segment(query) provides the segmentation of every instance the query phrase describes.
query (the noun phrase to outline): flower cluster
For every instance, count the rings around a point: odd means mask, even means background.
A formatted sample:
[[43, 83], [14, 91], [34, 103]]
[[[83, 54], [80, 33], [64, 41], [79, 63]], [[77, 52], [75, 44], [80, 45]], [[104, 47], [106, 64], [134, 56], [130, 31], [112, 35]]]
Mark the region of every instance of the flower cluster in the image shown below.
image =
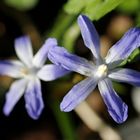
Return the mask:
[[[136, 86], [140, 86], [140, 73], [134, 70], [129, 69], [125, 68], [118, 68], [122, 61], [128, 57], [134, 50], [140, 46], [140, 28], [132, 28], [123, 36], [121, 40], [116, 43], [108, 52], [107, 56], [104, 58], [101, 57], [100, 52], [100, 42], [99, 36], [94, 26], [87, 16], [81, 14], [78, 18], [78, 23], [80, 27], [81, 33], [86, 47], [90, 49], [93, 55], [94, 59], [93, 61], [90, 61], [70, 53], [64, 48], [57, 45], [57, 41], [53, 38], [49, 38], [33, 58], [31, 43], [28, 37], [23, 37], [16, 39], [15, 44], [15, 48], [17, 55], [21, 61], [14, 60], [0, 61], [0, 75], [7, 75], [18, 79], [12, 84], [10, 89], [6, 95], [6, 101], [4, 107], [4, 113], [8, 116], [17, 102], [25, 92], [24, 99], [25, 97], [25, 106], [29, 115], [34, 119], [38, 118], [44, 106], [42, 98], [40, 79], [46, 81], [50, 81], [60, 77], [72, 71], [79, 73], [87, 77], [86, 78], [74, 86], [63, 99], [61, 103], [60, 107], [62, 111], [68, 112], [72, 110], [90, 94], [95, 88], [98, 85], [99, 90], [107, 107], [109, 113], [114, 120], [118, 123], [122, 123], [127, 119], [128, 107], [117, 94], [115, 90], [113, 89], [112, 80], [115, 80], [121, 82], [126, 82]], [[46, 62], [47, 56], [54, 64], [43, 65]]]

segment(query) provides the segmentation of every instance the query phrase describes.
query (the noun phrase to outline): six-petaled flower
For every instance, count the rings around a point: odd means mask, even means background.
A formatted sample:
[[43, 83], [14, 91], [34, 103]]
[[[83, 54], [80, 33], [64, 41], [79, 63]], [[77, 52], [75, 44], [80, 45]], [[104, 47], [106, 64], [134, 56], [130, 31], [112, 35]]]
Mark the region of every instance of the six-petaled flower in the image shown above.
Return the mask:
[[0, 75], [7, 75], [17, 79], [11, 86], [10, 89], [6, 95], [6, 101], [3, 110], [5, 115], [9, 115], [15, 105], [21, 97], [25, 91], [24, 99], [25, 97], [25, 106], [28, 113], [33, 119], [37, 119], [40, 115], [44, 106], [43, 99], [42, 101], [41, 83], [39, 79], [43, 80], [44, 81], [51, 81], [64, 75], [68, 73], [68, 71], [59, 66], [57, 66], [53, 64], [44, 65], [45, 62], [47, 58], [49, 49], [54, 46], [57, 45], [57, 41], [53, 38], [49, 38], [35, 55], [33, 58], [33, 53], [31, 43], [29, 37], [25, 36], [19, 38], [15, 40], [15, 50], [17, 55], [21, 61], [15, 60], [10, 60], [0, 61]]
[[92, 62], [78, 56], [68, 53], [66, 49], [62, 47], [56, 46], [49, 50], [48, 56], [51, 61], [57, 65], [61, 66], [70, 71], [74, 71], [86, 76], [87, 78], [83, 80], [74, 86], [63, 99], [60, 105], [61, 110], [67, 112], [71, 111], [91, 93], [95, 88], [97, 84], [99, 89], [99, 90], [108, 109], [108, 111], [112, 118], [118, 123], [122, 123], [127, 119], [128, 113], [128, 107], [117, 94], [113, 88], [112, 81], [110, 80], [115, 80], [121, 82], [126, 82], [136, 86], [140, 86], [140, 73], [134, 70], [129, 69], [125, 68], [118, 68], [119, 64], [131, 54], [134, 50], [140, 46], [140, 28], [132, 28], [123, 36], [121, 40], [116, 43], [108, 52], [107, 56], [103, 59], [100, 54], [100, 43], [98, 34], [94, 26], [90, 20], [85, 15], [80, 15], [78, 18], [78, 23], [80, 27], [81, 33], [86, 47], [90, 49], [94, 57], [95, 62]]

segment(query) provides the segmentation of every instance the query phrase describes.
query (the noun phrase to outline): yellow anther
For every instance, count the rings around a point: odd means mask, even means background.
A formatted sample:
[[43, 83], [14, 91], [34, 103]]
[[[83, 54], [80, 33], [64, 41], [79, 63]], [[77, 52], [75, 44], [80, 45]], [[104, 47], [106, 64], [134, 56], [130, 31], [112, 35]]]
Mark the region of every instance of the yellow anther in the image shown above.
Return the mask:
[[23, 68], [23, 69], [20, 70], [20, 72], [24, 75], [28, 75], [29, 73], [29, 71], [28, 70]]

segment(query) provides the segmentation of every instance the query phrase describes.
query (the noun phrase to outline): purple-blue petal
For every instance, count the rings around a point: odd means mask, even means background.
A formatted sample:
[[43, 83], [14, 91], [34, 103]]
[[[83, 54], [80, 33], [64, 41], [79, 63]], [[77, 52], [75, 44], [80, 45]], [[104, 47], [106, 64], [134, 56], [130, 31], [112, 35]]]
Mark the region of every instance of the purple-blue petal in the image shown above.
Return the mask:
[[90, 64], [88, 60], [85, 59], [75, 55], [68, 53], [66, 49], [62, 47], [55, 46], [54, 48], [53, 46], [52, 50], [51, 48], [48, 54], [48, 58], [55, 64], [60, 66], [70, 71], [74, 71], [79, 73], [83, 75], [89, 76], [93, 70], [94, 68], [93, 64]]
[[40, 67], [43, 66], [43, 65], [45, 62], [48, 56], [48, 52], [50, 48], [57, 45], [57, 40], [54, 38], [48, 38], [43, 45], [36, 54], [33, 59], [33, 63], [36, 67]]
[[22, 79], [18, 80], [15, 80], [17, 81], [13, 82], [9, 90], [6, 94], [6, 99], [5, 104], [3, 110], [3, 111], [5, 115], [9, 115], [10, 113], [13, 109], [16, 104], [22, 96], [24, 92], [26, 87], [27, 81], [26, 79]]
[[140, 86], [140, 72], [138, 72], [134, 70], [123, 68], [120, 68], [116, 69], [109, 73], [111, 74], [108, 75], [109, 77], [110, 78], [117, 81], [121, 82], [125, 82], [131, 84], [135, 86]]
[[88, 17], [84, 15], [80, 15], [78, 18], [78, 23], [80, 27], [81, 32], [84, 42], [86, 46], [87, 47], [91, 50], [95, 58], [98, 59], [100, 58], [100, 41], [99, 36], [94, 26]]
[[65, 69], [60, 66], [55, 65], [51, 64], [47, 64], [49, 65], [44, 65], [39, 71], [37, 74], [38, 77], [42, 80], [47, 81], [51, 81], [61, 77], [71, 72]]
[[20, 37], [16, 39], [15, 40], [15, 50], [17, 55], [21, 61], [29, 67], [31, 67], [32, 66], [33, 52], [30, 38], [27, 36], [22, 36], [24, 37]]
[[122, 123], [127, 119], [128, 115], [128, 107], [117, 94], [113, 88], [112, 83], [109, 79], [105, 79], [101, 81], [98, 84], [98, 85], [101, 95], [102, 96], [105, 103], [108, 109], [108, 111], [110, 115], [114, 120], [115, 121], [118, 123]]
[[106, 58], [106, 62], [107, 64], [112, 63], [116, 61], [123, 60], [129, 56], [134, 50], [140, 46], [140, 28], [132, 28], [128, 30], [124, 35], [116, 44], [112, 46], [110, 50], [109, 50], [107, 55]]
[[42, 99], [41, 84], [38, 78], [35, 79], [30, 81], [29, 82], [27, 86], [27, 90], [26, 88], [24, 99], [25, 97], [25, 106], [28, 113], [30, 117], [34, 119], [38, 119], [38, 117], [39, 117], [41, 113], [43, 108], [44, 108], [44, 104]]
[[17, 78], [21, 77], [21, 70], [23, 69], [24, 65], [19, 61], [12, 61], [9, 60], [5, 61], [0, 61], [0, 75], [5, 75], [15, 78]]
[[97, 81], [93, 78], [86, 78], [86, 79], [80, 82], [73, 87], [63, 99], [63, 100], [60, 105], [60, 107], [61, 111], [68, 112], [72, 110], [81, 102], [92, 92], [97, 84]]

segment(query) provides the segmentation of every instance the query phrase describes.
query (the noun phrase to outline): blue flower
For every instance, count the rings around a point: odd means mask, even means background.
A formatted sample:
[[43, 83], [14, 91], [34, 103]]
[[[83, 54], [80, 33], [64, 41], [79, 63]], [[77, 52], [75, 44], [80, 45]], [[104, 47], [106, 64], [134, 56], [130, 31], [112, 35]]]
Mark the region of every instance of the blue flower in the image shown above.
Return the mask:
[[14, 78], [19, 78], [14, 82], [13, 82], [10, 88], [10, 89], [6, 95], [6, 101], [3, 110], [5, 115], [9, 115], [15, 105], [24, 93], [25, 91], [24, 99], [25, 97], [25, 106], [27, 111], [31, 118], [36, 119], [39, 117], [44, 107], [44, 104], [42, 99], [41, 84], [39, 79], [46, 81], [51, 81], [64, 75], [69, 72], [68, 71], [60, 67], [53, 64], [44, 65], [48, 55], [49, 48], [53, 47], [53, 46], [57, 45], [57, 41], [53, 38], [49, 38], [44, 44], [40, 50], [36, 53], [34, 57], [33, 56], [33, 52], [30, 40], [27, 36], [25, 36], [19, 38], [15, 40], [15, 50], [17, 55], [21, 61], [15, 60], [0, 61], [0, 75], [6, 75], [10, 76]]
[[56, 46], [49, 51], [48, 56], [51, 61], [57, 65], [59, 65], [70, 71], [74, 71], [86, 76], [87, 78], [75, 85], [62, 100], [60, 107], [62, 111], [68, 112], [72, 110], [81, 102], [95, 89], [96, 85], [98, 85], [99, 90], [107, 107], [109, 113], [114, 120], [118, 123], [122, 123], [127, 119], [128, 115], [128, 107], [117, 94], [113, 88], [111, 80], [115, 80], [121, 82], [125, 82], [129, 83], [133, 85], [140, 86], [140, 73], [134, 70], [123, 68], [116, 68], [123, 60], [129, 56], [134, 49], [140, 46], [140, 28], [132, 28], [123, 36], [121, 40], [116, 43], [108, 52], [107, 56], [103, 59], [100, 54], [100, 43], [98, 34], [94, 26], [90, 20], [85, 15], [80, 15], [78, 18], [78, 23], [80, 27], [82, 36], [86, 47], [90, 49], [94, 57], [94, 61], [89, 61], [84, 58], [68, 53], [63, 47]]

